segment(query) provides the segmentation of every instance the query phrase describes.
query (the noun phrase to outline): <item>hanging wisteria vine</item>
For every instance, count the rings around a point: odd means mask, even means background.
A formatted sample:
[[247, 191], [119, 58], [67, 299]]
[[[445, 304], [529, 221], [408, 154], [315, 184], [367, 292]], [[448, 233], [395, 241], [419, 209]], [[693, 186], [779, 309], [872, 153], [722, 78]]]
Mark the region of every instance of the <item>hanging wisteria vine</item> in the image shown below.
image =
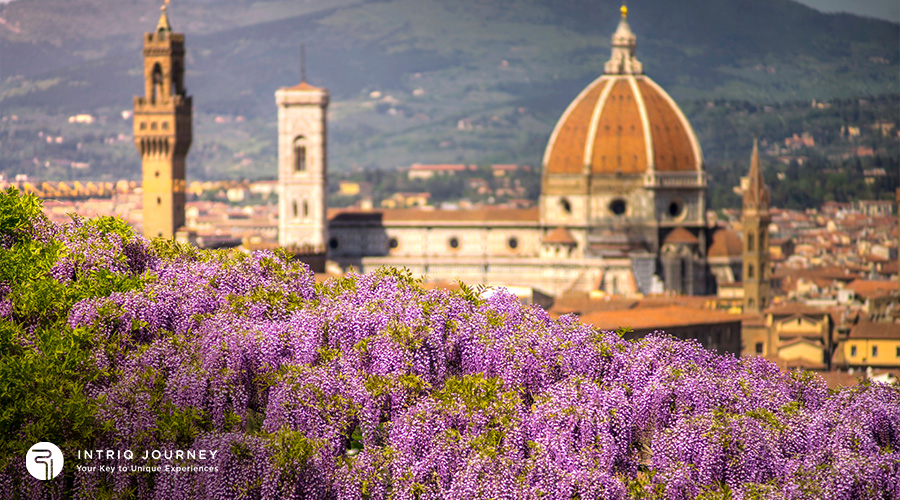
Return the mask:
[[[629, 342], [615, 332], [598, 332], [569, 315], [554, 321], [540, 307], [524, 306], [503, 290], [487, 299], [464, 285], [459, 292], [423, 289], [409, 274], [391, 269], [316, 283], [309, 269], [278, 254], [229, 255], [143, 240], [117, 219], [80, 220], [58, 227], [42, 218], [37, 201], [10, 191], [0, 195], [0, 430], [4, 459], [0, 460], [0, 498], [193, 498], [452, 499], [600, 499], [655, 498], [900, 499], [900, 388], [871, 382], [833, 392], [813, 373], [784, 373], [763, 359], [722, 355], [660, 333]], [[36, 441], [54, 441], [66, 452], [66, 467], [55, 481], [41, 482], [27, 474], [21, 456]], [[88, 460], [76, 450], [131, 450], [134, 458], [101, 454]], [[210, 450], [205, 462], [166, 450]], [[109, 466], [109, 471], [78, 466], [85, 464]]]

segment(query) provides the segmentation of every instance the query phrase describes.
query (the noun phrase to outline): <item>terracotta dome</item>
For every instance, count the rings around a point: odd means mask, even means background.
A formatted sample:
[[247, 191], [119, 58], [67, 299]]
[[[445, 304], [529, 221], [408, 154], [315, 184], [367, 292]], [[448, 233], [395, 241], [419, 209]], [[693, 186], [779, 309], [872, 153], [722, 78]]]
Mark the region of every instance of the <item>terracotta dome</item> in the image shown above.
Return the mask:
[[619, 26], [612, 40], [612, 57], [606, 65], [604, 74], [585, 88], [568, 107], [558, 122], [549, 140], [543, 162], [546, 174], [577, 174], [590, 172], [596, 174], [641, 174], [651, 170], [661, 172], [682, 172], [703, 170], [702, 153], [694, 132], [681, 110], [668, 94], [650, 78], [642, 74], [642, 65], [634, 56], [636, 41], [623, 13]]

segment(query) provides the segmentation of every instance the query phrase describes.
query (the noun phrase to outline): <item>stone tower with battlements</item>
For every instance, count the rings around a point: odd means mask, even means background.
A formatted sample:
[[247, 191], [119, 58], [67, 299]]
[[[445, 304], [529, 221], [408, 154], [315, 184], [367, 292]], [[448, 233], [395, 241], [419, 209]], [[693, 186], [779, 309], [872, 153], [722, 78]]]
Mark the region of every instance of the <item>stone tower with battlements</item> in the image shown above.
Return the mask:
[[743, 237], [743, 288], [744, 292], [743, 307], [744, 312], [760, 313], [770, 305], [770, 268], [768, 248], [768, 226], [770, 222], [769, 194], [764, 182], [758, 148], [758, 141], [754, 140], [749, 174], [743, 195], [742, 215]]
[[278, 111], [278, 168], [279, 190], [279, 245], [287, 247], [294, 247], [308, 251], [324, 251], [327, 238], [327, 157], [326, 140], [327, 136], [326, 117], [329, 95], [327, 89], [312, 86], [303, 79], [300, 84], [293, 87], [278, 89], [275, 94]]
[[134, 100], [134, 130], [135, 144], [142, 157], [143, 185], [143, 235], [148, 238], [159, 237], [172, 239], [185, 220], [185, 160], [192, 141], [192, 99], [187, 95], [184, 83], [185, 64], [184, 34], [172, 32], [164, 5], [156, 31], [144, 34], [144, 96], [137, 96]]

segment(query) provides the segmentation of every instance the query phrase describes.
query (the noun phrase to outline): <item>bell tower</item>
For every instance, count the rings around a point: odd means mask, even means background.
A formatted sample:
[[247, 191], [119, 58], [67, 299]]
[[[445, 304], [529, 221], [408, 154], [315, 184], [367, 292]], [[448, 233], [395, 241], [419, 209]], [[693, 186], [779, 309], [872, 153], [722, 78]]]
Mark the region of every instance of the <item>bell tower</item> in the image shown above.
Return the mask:
[[327, 153], [326, 149], [327, 129], [326, 118], [329, 95], [328, 90], [307, 84], [304, 69], [300, 84], [289, 88], [280, 88], [275, 94], [278, 111], [278, 168], [279, 194], [279, 245], [305, 247], [314, 251], [323, 251], [327, 236]]
[[192, 98], [187, 95], [184, 85], [184, 34], [173, 33], [168, 19], [165, 4], [155, 32], [144, 34], [144, 77], [145, 95], [134, 97], [134, 134], [136, 146], [142, 157], [143, 219], [143, 235], [148, 238], [160, 237], [173, 239], [178, 228], [185, 224], [185, 159], [192, 141]]
[[750, 170], [743, 195], [742, 217], [743, 235], [743, 289], [744, 293], [743, 304], [743, 312], [761, 312], [770, 305], [770, 275], [768, 249], [768, 226], [770, 222], [769, 194], [764, 182], [758, 149], [758, 142], [755, 138], [751, 159]]

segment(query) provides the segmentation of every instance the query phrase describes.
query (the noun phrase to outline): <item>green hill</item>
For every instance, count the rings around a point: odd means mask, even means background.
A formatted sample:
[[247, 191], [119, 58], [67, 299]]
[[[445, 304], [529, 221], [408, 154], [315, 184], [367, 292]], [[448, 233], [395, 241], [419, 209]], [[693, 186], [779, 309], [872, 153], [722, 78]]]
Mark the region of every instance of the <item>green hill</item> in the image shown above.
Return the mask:
[[[392, 167], [418, 161], [517, 162], [537, 165], [551, 128], [569, 101], [600, 72], [609, 54], [609, 38], [618, 21], [618, 1], [558, 0], [468, 0], [294, 1], [283, 0], [183, 0], [171, 6], [170, 18], [176, 31], [186, 32], [188, 56], [187, 86], [194, 99], [196, 141], [189, 159], [189, 176], [214, 177], [274, 175], [274, 90], [299, 82], [299, 46], [306, 43], [309, 80], [332, 91], [330, 151], [332, 169], [366, 166]], [[638, 53], [647, 73], [679, 100], [736, 99], [762, 103], [896, 93], [898, 84], [900, 25], [847, 15], [826, 15], [789, 0], [654, 1], [631, 5], [630, 22], [638, 37]], [[18, 130], [37, 128], [74, 137], [85, 133], [59, 122], [67, 114], [88, 112], [107, 118], [93, 131], [94, 139], [130, 133], [130, 122], [117, 118], [141, 89], [140, 35], [154, 27], [159, 11], [147, 0], [20, 0], [0, 6], [0, 49], [2, 53], [0, 105], [4, 115], [19, 114]], [[117, 164], [97, 158], [85, 176], [139, 174], [137, 154], [128, 161], [127, 143], [118, 145]], [[32, 169], [31, 151], [0, 163], [6, 174]], [[8, 122], [4, 122], [3, 140], [10, 145]]]

